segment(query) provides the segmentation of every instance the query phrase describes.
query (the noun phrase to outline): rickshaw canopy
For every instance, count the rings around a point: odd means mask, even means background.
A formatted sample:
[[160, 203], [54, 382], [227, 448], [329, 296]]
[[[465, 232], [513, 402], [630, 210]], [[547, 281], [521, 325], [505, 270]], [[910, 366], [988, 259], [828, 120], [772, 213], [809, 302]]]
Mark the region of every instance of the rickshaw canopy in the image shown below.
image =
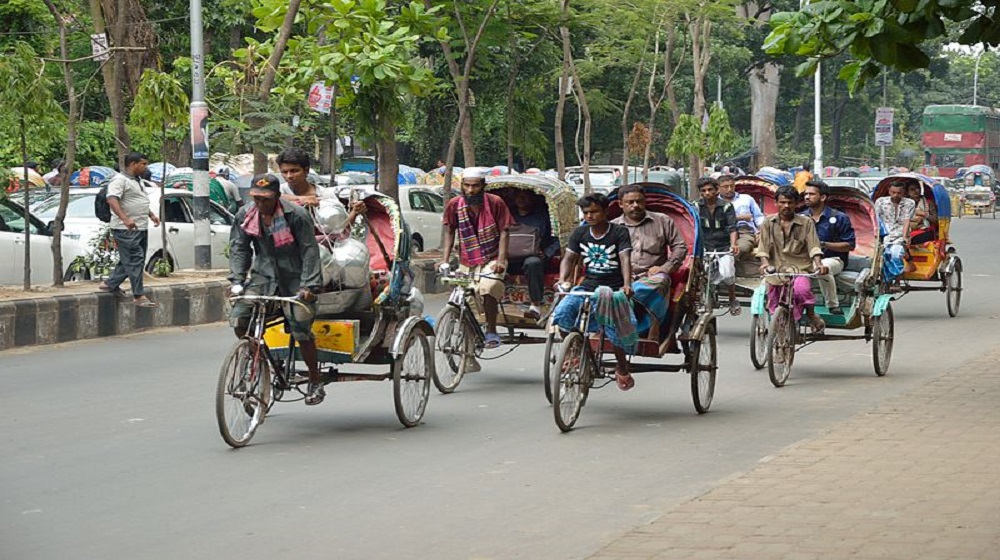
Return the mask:
[[888, 195], [889, 184], [897, 180], [902, 180], [908, 183], [915, 182], [920, 186], [922, 196], [932, 199], [936, 206], [939, 219], [948, 219], [952, 215], [950, 194], [946, 187], [928, 176], [917, 173], [908, 172], [887, 176], [880, 181], [872, 193], [871, 197], [873, 201]]

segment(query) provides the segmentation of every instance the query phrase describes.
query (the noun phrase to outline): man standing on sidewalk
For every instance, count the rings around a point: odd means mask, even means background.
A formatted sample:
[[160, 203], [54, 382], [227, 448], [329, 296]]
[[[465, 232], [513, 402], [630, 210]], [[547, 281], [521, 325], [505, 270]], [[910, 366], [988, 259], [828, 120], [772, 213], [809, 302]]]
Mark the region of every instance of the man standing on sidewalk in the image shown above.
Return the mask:
[[104, 292], [121, 293], [119, 287], [127, 277], [130, 283], [135, 305], [141, 307], [157, 307], [157, 304], [149, 300], [145, 295], [143, 284], [143, 278], [148, 242], [148, 228], [150, 220], [155, 225], [159, 225], [159, 219], [150, 209], [149, 197], [143, 188], [140, 177], [147, 171], [149, 160], [144, 154], [131, 152], [124, 157], [125, 169], [111, 180], [107, 192], [107, 199], [111, 212], [110, 227], [119, 252], [119, 261], [109, 278], [100, 284], [99, 289]]

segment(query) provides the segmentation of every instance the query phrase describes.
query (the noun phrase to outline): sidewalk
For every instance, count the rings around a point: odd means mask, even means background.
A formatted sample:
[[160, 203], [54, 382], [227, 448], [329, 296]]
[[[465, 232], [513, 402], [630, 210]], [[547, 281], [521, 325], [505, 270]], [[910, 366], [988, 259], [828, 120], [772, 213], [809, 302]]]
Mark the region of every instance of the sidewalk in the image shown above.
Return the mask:
[[816, 439], [796, 444], [765, 460], [756, 469], [725, 481], [708, 493], [681, 504], [658, 519], [615, 540], [590, 558], [594, 560], [631, 559], [868, 559], [1000, 559], [1000, 347], [909, 393], [887, 400], [872, 411], [858, 415]]

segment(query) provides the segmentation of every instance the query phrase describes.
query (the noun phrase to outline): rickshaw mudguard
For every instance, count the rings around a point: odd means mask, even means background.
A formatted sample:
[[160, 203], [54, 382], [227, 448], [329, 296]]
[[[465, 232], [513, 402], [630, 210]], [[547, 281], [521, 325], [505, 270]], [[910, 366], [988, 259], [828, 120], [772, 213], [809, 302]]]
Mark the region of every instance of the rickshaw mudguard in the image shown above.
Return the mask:
[[888, 308], [893, 298], [891, 294], [882, 294], [877, 297], [872, 310], [871, 316], [876, 317], [881, 316], [884, 311]]
[[[390, 350], [391, 355], [397, 359], [401, 357], [403, 350], [403, 342], [410, 333], [414, 330], [419, 330], [429, 337], [433, 337], [434, 333], [433, 329], [427, 321], [421, 317], [417, 316], [411, 316], [406, 318], [398, 328], [397, 333], [392, 343]], [[433, 369], [434, 365], [433, 361], [427, 366]]]
[[698, 318], [686, 336], [681, 338], [694, 341], [700, 341], [703, 337], [708, 327], [715, 324], [715, 316], [711, 313], [702, 313]]
[[766, 314], [766, 304], [767, 284], [762, 281], [759, 286], [755, 289], [751, 299], [750, 311], [752, 315], [762, 315]]

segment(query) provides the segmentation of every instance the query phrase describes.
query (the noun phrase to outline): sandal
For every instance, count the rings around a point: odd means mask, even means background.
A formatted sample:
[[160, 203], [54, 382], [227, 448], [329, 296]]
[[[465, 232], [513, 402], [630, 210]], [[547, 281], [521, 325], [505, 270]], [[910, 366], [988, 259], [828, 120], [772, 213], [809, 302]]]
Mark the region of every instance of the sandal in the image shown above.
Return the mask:
[[810, 319], [810, 325], [812, 330], [814, 334], [822, 334], [825, 330], [826, 325], [822, 318], [816, 316]]
[[125, 292], [119, 288], [112, 289], [110, 286], [103, 282], [98, 286], [98, 290], [105, 293], [110, 293], [118, 297], [121, 297], [125, 295]]
[[635, 386], [635, 380], [631, 375], [627, 373], [623, 375], [616, 372], [615, 375], [615, 379], [619, 389], [623, 391], [627, 391], [631, 389]]
[[305, 404], [310, 406], [322, 403], [326, 395], [325, 390], [322, 383], [309, 383], [307, 394], [304, 399]]
[[499, 347], [502, 343], [502, 341], [498, 334], [494, 333], [487, 333], [485, 336], [485, 349], [494, 349]]
[[160, 305], [150, 300], [147, 297], [143, 296], [139, 298], [136, 298], [133, 303], [136, 307], [149, 308], [156, 308]]
[[729, 304], [729, 311], [731, 316], [738, 316], [742, 313], [742, 308], [738, 301], [731, 301]]

